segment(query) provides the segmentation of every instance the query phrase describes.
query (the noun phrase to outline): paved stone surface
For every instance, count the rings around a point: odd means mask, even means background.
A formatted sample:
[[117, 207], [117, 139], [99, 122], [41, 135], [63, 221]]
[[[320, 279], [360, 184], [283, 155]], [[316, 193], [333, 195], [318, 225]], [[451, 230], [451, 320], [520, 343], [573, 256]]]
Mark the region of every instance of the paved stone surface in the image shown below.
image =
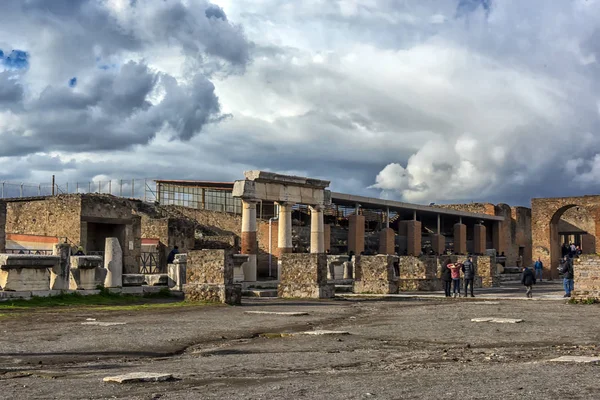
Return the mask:
[[102, 378], [104, 382], [127, 383], [150, 382], [163, 382], [174, 378], [172, 374], [151, 373], [145, 372], [137, 372], [121, 375]]
[[305, 316], [310, 314], [307, 312], [285, 312], [265, 311], [246, 311], [245, 314], [256, 314], [269, 315], [290, 316]]
[[578, 356], [563, 356], [556, 358], [549, 361], [556, 362], [564, 362], [585, 363], [595, 363], [600, 362], [600, 357]]

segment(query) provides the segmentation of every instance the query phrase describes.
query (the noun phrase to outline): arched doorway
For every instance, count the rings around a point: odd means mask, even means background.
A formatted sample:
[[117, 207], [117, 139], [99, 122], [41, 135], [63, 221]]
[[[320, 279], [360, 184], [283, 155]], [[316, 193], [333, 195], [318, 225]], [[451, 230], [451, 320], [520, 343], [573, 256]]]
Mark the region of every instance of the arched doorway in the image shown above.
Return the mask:
[[593, 213], [585, 207], [575, 204], [568, 204], [559, 208], [552, 217], [550, 223], [550, 245], [551, 267], [551, 276], [554, 278], [558, 277], [557, 269], [560, 259], [563, 255], [562, 246], [573, 244], [580, 247], [584, 255], [596, 253], [596, 228], [595, 217]]

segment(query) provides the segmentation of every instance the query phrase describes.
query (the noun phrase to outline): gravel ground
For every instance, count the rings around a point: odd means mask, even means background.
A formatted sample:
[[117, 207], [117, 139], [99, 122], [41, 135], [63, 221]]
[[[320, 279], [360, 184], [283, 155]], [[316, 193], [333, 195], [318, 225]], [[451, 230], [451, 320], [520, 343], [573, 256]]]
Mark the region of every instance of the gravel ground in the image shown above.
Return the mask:
[[[334, 399], [393, 398], [420, 399], [589, 399], [600, 398], [599, 367], [595, 364], [552, 363], [550, 359], [565, 355], [600, 355], [600, 307], [596, 305], [568, 305], [561, 301], [502, 301], [498, 304], [455, 300], [448, 301], [424, 300], [383, 301], [379, 300], [291, 301], [259, 299], [246, 300], [242, 307], [211, 306], [146, 309], [138, 311], [46, 310], [20, 312], [0, 319], [0, 399], [99, 399], [112, 398], [135, 399], [288, 399], [303, 398]], [[124, 384], [104, 383], [102, 378], [131, 372], [156, 372], [173, 374], [177, 379], [169, 382]], [[290, 336], [278, 337], [278, 333], [291, 333], [318, 329], [348, 331], [350, 335], [328, 336]], [[518, 324], [472, 323], [471, 318], [488, 316], [525, 319]], [[249, 310], [284, 311], [307, 311], [308, 316], [247, 315]], [[125, 325], [105, 326], [82, 325], [89, 317], [102, 322], [125, 322]]]

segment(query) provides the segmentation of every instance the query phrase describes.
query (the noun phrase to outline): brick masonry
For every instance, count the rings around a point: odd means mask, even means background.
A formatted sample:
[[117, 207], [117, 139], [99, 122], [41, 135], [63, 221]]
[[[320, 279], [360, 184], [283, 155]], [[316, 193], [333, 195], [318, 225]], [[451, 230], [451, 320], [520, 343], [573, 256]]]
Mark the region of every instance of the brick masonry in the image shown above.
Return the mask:
[[6, 224], [6, 203], [0, 201], [0, 253], [5, 252], [6, 250], [6, 228], [5, 230]]
[[355, 263], [354, 293], [392, 294], [398, 293], [398, 277], [395, 276], [394, 267], [394, 262], [397, 258], [390, 255], [377, 255], [373, 256], [357, 256]]
[[596, 255], [583, 255], [578, 259], [574, 259], [574, 291], [572, 295], [574, 298], [582, 300], [593, 298], [593, 299], [600, 300], [600, 256]]
[[385, 228], [380, 231], [379, 236], [379, 254], [386, 255], [395, 255], [395, 231], [391, 228]]
[[327, 256], [324, 254], [300, 254], [286, 253], [281, 255], [282, 264], [280, 282], [278, 288], [278, 297], [287, 298], [334, 298], [334, 286], [327, 283]]
[[365, 223], [365, 217], [362, 215], [350, 215], [348, 218], [349, 222], [348, 245], [348, 250], [353, 252], [357, 255], [364, 251]]

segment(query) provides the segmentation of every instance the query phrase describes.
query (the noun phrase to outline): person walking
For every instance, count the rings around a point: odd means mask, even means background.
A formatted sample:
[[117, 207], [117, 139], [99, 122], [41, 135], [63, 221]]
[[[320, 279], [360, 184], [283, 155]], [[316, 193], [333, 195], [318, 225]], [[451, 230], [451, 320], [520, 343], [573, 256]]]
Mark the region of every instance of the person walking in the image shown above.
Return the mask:
[[447, 259], [443, 262], [441, 270], [441, 279], [444, 285], [445, 297], [451, 297], [451, 283], [452, 281], [451, 270], [449, 267], [450, 263], [451, 265], [451, 259]]
[[535, 276], [537, 280], [538, 278], [540, 282], [542, 282], [543, 266], [543, 264], [540, 257], [534, 264]]
[[563, 261], [559, 267], [559, 272], [563, 273], [563, 285], [565, 292], [564, 298], [571, 297], [571, 293], [574, 288], [574, 273], [573, 268], [572, 259], [565, 257], [564, 261]]
[[472, 261], [472, 257], [470, 254], [462, 267], [464, 278], [465, 297], [467, 297], [468, 289], [470, 285], [470, 296], [475, 298], [473, 291], [474, 290], [473, 286], [475, 274], [475, 269], [474, 265]]
[[532, 298], [532, 286], [537, 283], [536, 282], [536, 278], [533, 272], [529, 268], [525, 267], [524, 266], [521, 280], [522, 284], [526, 287], [526, 297], [528, 298]]
[[448, 267], [449, 268], [451, 272], [451, 276], [453, 284], [453, 295], [456, 299], [456, 297], [460, 297], [460, 274], [462, 265], [458, 263], [454, 264], [449, 264]]

